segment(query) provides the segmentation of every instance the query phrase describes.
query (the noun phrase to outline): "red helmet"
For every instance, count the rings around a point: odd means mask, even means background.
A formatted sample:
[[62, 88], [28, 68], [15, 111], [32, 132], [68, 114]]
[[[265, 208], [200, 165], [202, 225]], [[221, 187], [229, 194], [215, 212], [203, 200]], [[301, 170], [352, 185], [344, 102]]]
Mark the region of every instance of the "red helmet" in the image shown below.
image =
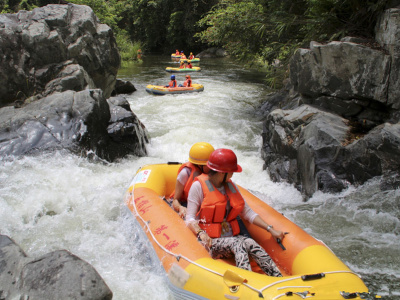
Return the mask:
[[225, 173], [238, 172], [242, 172], [242, 170], [241, 166], [237, 164], [237, 158], [235, 154], [232, 150], [228, 149], [217, 149], [211, 154], [207, 163], [207, 166], [212, 170], [219, 172]]

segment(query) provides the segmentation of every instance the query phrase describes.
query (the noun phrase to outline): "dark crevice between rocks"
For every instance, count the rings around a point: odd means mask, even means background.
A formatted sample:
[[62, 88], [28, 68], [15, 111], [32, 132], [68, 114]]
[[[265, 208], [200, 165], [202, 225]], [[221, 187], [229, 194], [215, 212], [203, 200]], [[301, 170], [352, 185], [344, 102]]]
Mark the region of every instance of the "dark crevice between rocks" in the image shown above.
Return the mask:
[[366, 121], [362, 123], [356, 120], [346, 120], [345, 123], [349, 128], [349, 129], [345, 138], [343, 142], [341, 143], [344, 147], [365, 136], [372, 128], [369, 126], [367, 126]]

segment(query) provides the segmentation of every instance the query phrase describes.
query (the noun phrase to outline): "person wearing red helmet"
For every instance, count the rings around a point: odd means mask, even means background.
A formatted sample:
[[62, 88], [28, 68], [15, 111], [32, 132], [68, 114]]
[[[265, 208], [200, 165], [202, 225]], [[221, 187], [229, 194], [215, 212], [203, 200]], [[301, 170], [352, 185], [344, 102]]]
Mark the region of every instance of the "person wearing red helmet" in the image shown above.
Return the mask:
[[284, 239], [284, 233], [275, 229], [266, 222], [247, 205], [238, 188], [231, 180], [233, 173], [242, 171], [241, 166], [237, 162], [237, 158], [234, 152], [229, 149], [217, 149], [210, 155], [207, 165], [210, 169], [209, 174], [203, 174], [197, 177], [189, 190], [186, 220], [189, 227], [210, 253], [213, 258], [225, 258], [235, 256], [236, 266], [243, 269], [251, 270], [249, 256], [253, 258], [264, 272], [268, 275], [277, 277], [282, 276], [279, 270], [268, 254], [256, 241], [242, 233], [238, 220], [242, 218], [268, 231], [275, 239]]
[[186, 79], [183, 84], [184, 87], [192, 87], [192, 82], [191, 77], [190, 75], [186, 75], [185, 77]]

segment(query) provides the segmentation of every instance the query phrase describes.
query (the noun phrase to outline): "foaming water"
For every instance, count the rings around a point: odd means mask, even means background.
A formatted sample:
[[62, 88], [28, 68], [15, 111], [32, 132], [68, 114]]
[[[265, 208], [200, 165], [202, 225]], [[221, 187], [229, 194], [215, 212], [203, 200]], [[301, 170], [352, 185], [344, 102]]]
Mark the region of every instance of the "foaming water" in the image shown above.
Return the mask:
[[[168, 84], [170, 74], [164, 71], [165, 67], [175, 65], [166, 57], [145, 57], [143, 64], [121, 70], [119, 77], [132, 81], [138, 90], [127, 98], [134, 112], [145, 125], [152, 140], [147, 146], [148, 157], [130, 157], [115, 163], [95, 163], [62, 151], [17, 159], [7, 158], [0, 159], [0, 232], [10, 236], [31, 256], [39, 256], [58, 249], [66, 249], [93, 265], [113, 291], [114, 299], [172, 299], [157, 261], [153, 261], [149, 253], [148, 242], [123, 201], [124, 194], [135, 173], [142, 165], [172, 161], [186, 162], [190, 147], [196, 142], [207, 141], [216, 148], [225, 147], [232, 149], [237, 153], [243, 172], [232, 177], [235, 182], [249, 189], [317, 238], [322, 240], [352, 269], [361, 274], [369, 287], [389, 299], [393, 299], [400, 294], [399, 281], [399, 236], [400, 191], [380, 192], [378, 179], [356, 189], [352, 187], [338, 195], [318, 193], [305, 204], [299, 192], [287, 183], [272, 183], [266, 171], [262, 170], [263, 162], [260, 156], [262, 121], [257, 111], [268, 91], [262, 83], [262, 75], [242, 68], [229, 60], [206, 60], [201, 63], [202, 72], [191, 74], [194, 83], [202, 83], [205, 87], [204, 92], [186, 95], [153, 96], [145, 93], [146, 84]], [[183, 82], [184, 74], [176, 74], [179, 83]]]

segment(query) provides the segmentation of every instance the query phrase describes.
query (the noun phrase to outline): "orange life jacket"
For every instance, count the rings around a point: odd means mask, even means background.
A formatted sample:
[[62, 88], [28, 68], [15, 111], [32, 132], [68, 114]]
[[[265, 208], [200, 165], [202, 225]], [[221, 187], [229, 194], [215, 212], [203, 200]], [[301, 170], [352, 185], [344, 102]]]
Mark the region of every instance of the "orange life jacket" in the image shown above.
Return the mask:
[[[226, 195], [224, 195], [210, 182], [207, 174], [202, 174], [196, 178], [201, 184], [204, 198], [199, 212], [200, 218], [199, 226], [212, 238], [217, 238], [221, 236], [222, 230], [222, 223], [226, 220], [231, 225], [233, 236], [240, 234], [240, 229], [237, 217], [243, 210], [245, 205], [245, 201], [236, 187], [231, 180], [228, 181], [224, 184]], [[231, 209], [226, 217], [226, 208], [228, 199], [229, 199]]]
[[[178, 199], [182, 202], [187, 202], [187, 199], [190, 188], [192, 185], [196, 177], [202, 174], [202, 172], [199, 167], [198, 167], [190, 162], [185, 162], [187, 163], [182, 164], [178, 171], [178, 175], [180, 173], [183, 168], [187, 167], [191, 169], [191, 172], [189, 177], [184, 187], [183, 192], [181, 199]], [[170, 196], [170, 198], [173, 198], [175, 194], [175, 190]]]
[[177, 81], [175, 80], [171, 80], [169, 83], [169, 87], [176, 87], [177, 85]]
[[183, 85], [186, 87], [192, 87], [192, 80], [191, 79], [187, 79], [184, 83]]

